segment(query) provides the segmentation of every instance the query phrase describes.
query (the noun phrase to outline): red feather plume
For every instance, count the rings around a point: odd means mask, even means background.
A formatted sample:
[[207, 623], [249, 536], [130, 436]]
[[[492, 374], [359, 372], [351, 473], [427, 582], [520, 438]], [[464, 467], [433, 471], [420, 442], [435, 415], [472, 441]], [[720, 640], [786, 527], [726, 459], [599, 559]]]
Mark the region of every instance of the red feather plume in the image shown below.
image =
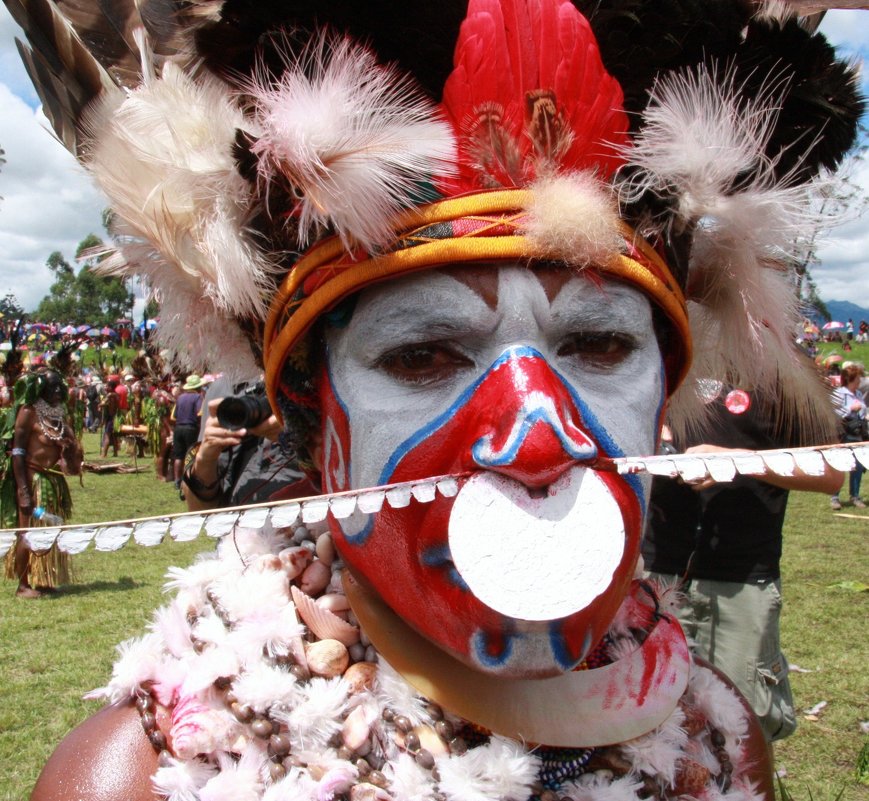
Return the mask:
[[604, 70], [596, 40], [586, 20], [568, 0], [471, 0], [456, 46], [455, 67], [444, 86], [443, 111], [456, 132], [459, 145], [459, 176], [440, 188], [449, 196], [482, 188], [523, 187], [539, 176], [580, 169], [595, 169], [606, 178], [624, 161], [617, 153], [627, 140], [627, 119], [622, 106], [622, 92], [618, 82]]

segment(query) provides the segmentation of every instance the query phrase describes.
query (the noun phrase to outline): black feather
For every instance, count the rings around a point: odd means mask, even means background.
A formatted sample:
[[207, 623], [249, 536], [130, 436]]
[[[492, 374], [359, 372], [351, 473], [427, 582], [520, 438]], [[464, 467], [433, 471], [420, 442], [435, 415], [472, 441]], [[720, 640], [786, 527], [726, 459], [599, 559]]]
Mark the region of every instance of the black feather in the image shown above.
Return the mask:
[[454, 49], [460, 25], [466, 13], [467, 0], [446, 0], [440, 3], [429, 0], [329, 0], [276, 0], [270, 3], [253, 0], [227, 0], [223, 6], [220, 21], [202, 26], [195, 35], [196, 47], [210, 69], [227, 79], [251, 74], [256, 58], [264, 58], [266, 66], [281, 71], [280, 56], [269, 51], [274, 35], [282, 31], [289, 32], [301, 49], [314, 31], [325, 27], [348, 35], [373, 47], [382, 63], [396, 63], [403, 70], [412, 74], [431, 97], [439, 99], [443, 85], [452, 69]]
[[631, 125], [635, 131], [640, 123], [639, 115], [648, 104], [648, 93], [659, 73], [730, 56], [740, 45], [743, 31], [752, 14], [751, 3], [744, 0], [574, 0], [574, 4], [588, 19], [598, 41], [605, 67], [621, 84], [625, 97], [625, 109], [631, 113]]
[[792, 20], [784, 24], [756, 21], [749, 26], [743, 46], [739, 49], [733, 62], [737, 83], [747, 95], [754, 96], [770, 89], [770, 80], [784, 87], [781, 110], [765, 154], [776, 161], [777, 177], [789, 176], [798, 181], [810, 180], [821, 168], [835, 169], [856, 140], [859, 120], [865, 108], [865, 101], [859, 90], [855, 70], [845, 62], [837, 60], [834, 48], [819, 34], [812, 35]]

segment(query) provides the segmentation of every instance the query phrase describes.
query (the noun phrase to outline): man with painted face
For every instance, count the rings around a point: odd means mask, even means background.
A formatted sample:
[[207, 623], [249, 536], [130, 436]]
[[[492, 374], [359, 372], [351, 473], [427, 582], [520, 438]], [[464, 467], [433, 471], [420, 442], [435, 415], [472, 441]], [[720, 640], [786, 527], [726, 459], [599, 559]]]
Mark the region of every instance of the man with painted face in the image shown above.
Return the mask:
[[[5, 527], [26, 528], [50, 524], [51, 517], [63, 519], [71, 515], [72, 503], [64, 474], [80, 475], [83, 451], [68, 418], [67, 401], [68, 390], [62, 377], [52, 369], [19, 378], [15, 393], [17, 402], [10, 412], [12, 416], [11, 458], [7, 464], [0, 494], [0, 513]], [[14, 550], [6, 558], [6, 576], [18, 579], [17, 598], [38, 598], [69, 580], [68, 556], [53, 546], [47, 553], [33, 553], [20, 533]]]
[[[774, 25], [744, 2], [685, 3], [665, 22], [653, 1], [631, 4], [552, 0], [332, 3], [298, 1], [266, 8], [227, 3], [196, 24], [195, 46], [202, 59], [158, 59], [161, 73], [88, 110], [86, 164], [110, 198], [127, 235], [121, 259], [147, 270], [163, 301], [159, 334], [196, 367], [242, 360], [248, 335], [262, 355], [268, 397], [299, 457], [329, 496], [303, 508], [301, 526], [290, 509], [244, 513], [213, 555], [172, 576], [178, 595], [146, 636], [127, 645], [102, 696], [115, 703], [71, 734], [46, 767], [33, 798], [143, 798], [196, 799], [507, 800], [773, 797], [766, 746], [749, 708], [715, 671], [691, 660], [667, 592], [636, 579], [649, 476], [618, 472], [616, 459], [655, 452], [662, 418], [690, 419], [693, 398], [680, 392], [696, 339], [702, 375], [732, 375], [754, 386], [774, 386], [799, 365], [790, 358], [789, 280], [767, 258], [794, 238], [793, 187], [843, 155], [819, 144], [833, 129], [851, 142], [860, 105], [851, 73], [793, 18]], [[841, 110], [836, 122], [811, 120], [792, 131], [781, 120], [798, 119], [818, 77], [800, 55], [811, 50], [826, 67], [822, 108]], [[788, 382], [795, 411], [809, 416], [818, 399], [800, 376]], [[146, 25], [160, 54], [176, 52], [153, 25]], [[774, 70], [782, 90], [774, 98], [762, 79]], [[799, 77], [799, 94], [780, 78], [783, 70]]]

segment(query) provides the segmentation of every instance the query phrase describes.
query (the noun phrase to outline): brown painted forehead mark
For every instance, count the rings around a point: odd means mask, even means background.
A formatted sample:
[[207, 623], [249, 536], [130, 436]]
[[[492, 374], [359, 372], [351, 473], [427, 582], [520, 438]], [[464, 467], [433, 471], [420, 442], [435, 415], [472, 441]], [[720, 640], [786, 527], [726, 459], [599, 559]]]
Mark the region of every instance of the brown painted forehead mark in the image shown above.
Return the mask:
[[[462, 283], [478, 295], [490, 309], [495, 310], [498, 304], [498, 266], [509, 266], [504, 263], [485, 262], [487, 263], [462, 264], [445, 266], [437, 269], [444, 274]], [[536, 263], [528, 268], [537, 278], [543, 289], [549, 302], [553, 302], [561, 290], [571, 278], [581, 275], [588, 277], [597, 276], [591, 271], [583, 272], [567, 265], [551, 263]]]
[[582, 276], [589, 277], [592, 273], [585, 273], [574, 267], [568, 265], [551, 263], [539, 263], [533, 267], [533, 271], [539, 282], [543, 288], [549, 302], [552, 303], [566, 284], [574, 277]]
[[496, 263], [474, 263], [453, 265], [437, 268], [440, 272], [460, 282], [478, 295], [492, 311], [497, 310], [498, 300], [498, 278], [499, 274]]

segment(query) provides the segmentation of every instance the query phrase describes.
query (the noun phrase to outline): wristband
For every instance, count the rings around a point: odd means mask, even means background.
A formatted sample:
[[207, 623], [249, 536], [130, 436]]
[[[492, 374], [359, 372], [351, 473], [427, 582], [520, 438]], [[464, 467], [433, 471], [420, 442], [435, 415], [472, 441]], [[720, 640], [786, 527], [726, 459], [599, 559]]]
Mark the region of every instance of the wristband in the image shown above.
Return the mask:
[[[214, 482], [206, 484], [196, 477], [193, 471], [194, 464], [192, 461], [186, 468], [183, 475], [183, 479], [185, 483], [194, 494], [201, 500], [213, 500], [220, 492], [213, 492], [219, 488], [223, 475], [218, 475]], [[213, 493], [212, 495], [206, 497], [201, 493]]]
[[14, 456], [26, 456], [26, 449], [22, 448], [13, 447], [11, 450], [11, 454], [14, 458]]

